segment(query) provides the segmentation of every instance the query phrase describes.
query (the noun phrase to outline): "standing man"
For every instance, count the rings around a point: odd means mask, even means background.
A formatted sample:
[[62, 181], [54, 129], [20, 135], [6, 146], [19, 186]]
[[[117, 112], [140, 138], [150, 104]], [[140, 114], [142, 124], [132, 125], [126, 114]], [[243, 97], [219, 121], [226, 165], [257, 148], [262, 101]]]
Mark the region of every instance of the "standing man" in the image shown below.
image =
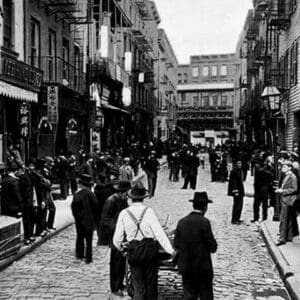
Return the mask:
[[292, 172], [293, 168], [293, 163], [290, 161], [285, 161], [282, 165], [281, 171], [285, 175], [282, 182], [281, 187], [275, 191], [277, 193], [281, 195], [281, 205], [280, 218], [279, 235], [280, 233], [279, 239], [276, 245], [280, 246], [284, 244], [288, 241], [292, 241], [293, 237], [293, 221], [291, 212], [293, 208], [294, 202], [296, 201], [298, 188], [297, 179], [294, 173]]
[[230, 177], [228, 187], [228, 196], [232, 196], [233, 198], [232, 218], [231, 221], [232, 224], [237, 225], [241, 224], [242, 222], [240, 219], [242, 211], [243, 206], [244, 188], [243, 179], [242, 166], [242, 162], [241, 160], [237, 160], [232, 171], [231, 170]]
[[158, 171], [160, 168], [160, 164], [158, 160], [157, 160], [155, 156], [156, 152], [153, 150], [152, 150], [150, 155], [146, 161], [145, 162], [144, 168], [146, 175], [147, 173], [148, 185], [149, 195], [149, 199], [153, 197], [155, 193], [156, 186], [157, 180], [157, 175]]
[[207, 205], [212, 202], [208, 197], [206, 192], [196, 192], [194, 195], [194, 199], [188, 201], [193, 202], [194, 211], [184, 218], [179, 221], [175, 231], [174, 246], [178, 252], [177, 262], [179, 271], [182, 277], [184, 292], [184, 300], [196, 300], [199, 298], [205, 300], [213, 300], [213, 268], [211, 258], [211, 253], [215, 253], [217, 249], [217, 243], [212, 232], [210, 221], [206, 218], [204, 216], [207, 210]]
[[[134, 243], [138, 243], [138, 241], [153, 240], [152, 246], [156, 240], [166, 252], [174, 256], [175, 252], [158, 219], [152, 208], [147, 208], [143, 203], [144, 198], [148, 197], [148, 194], [145, 188], [141, 182], [137, 182], [128, 193], [129, 198], [131, 198], [133, 202], [131, 206], [120, 213], [117, 223], [115, 233], [113, 238], [113, 242], [117, 249], [122, 250], [125, 237], [128, 243], [134, 241]], [[147, 259], [147, 263], [136, 263], [134, 264], [129, 262], [132, 275], [132, 280], [134, 292], [133, 300], [156, 300], [158, 296], [158, 247], [154, 248], [151, 254], [151, 259]]]
[[92, 248], [93, 232], [96, 228], [97, 222], [97, 201], [95, 196], [92, 192], [91, 189], [94, 183], [92, 176], [87, 174], [83, 174], [80, 179], [79, 183], [82, 189], [73, 195], [73, 200], [71, 206], [72, 211], [75, 221], [77, 235], [76, 242], [76, 258], [81, 259], [85, 257], [87, 265], [92, 262]]
[[117, 221], [119, 215], [122, 210], [128, 207], [127, 200], [127, 192], [131, 187], [131, 183], [128, 181], [120, 181], [113, 185], [115, 192], [114, 194], [107, 198], [103, 207], [100, 226], [100, 232], [102, 233], [107, 232], [105, 234], [108, 238], [109, 245], [111, 249], [110, 260], [110, 286], [112, 294], [118, 296], [123, 296], [124, 285], [123, 284], [125, 273], [126, 260], [122, 253], [113, 245], [112, 241]]
[[130, 164], [130, 158], [128, 157], [124, 157], [124, 161], [123, 165], [119, 168], [119, 174], [120, 172], [119, 178], [120, 180], [124, 180], [132, 182], [134, 175], [134, 171], [131, 165]]

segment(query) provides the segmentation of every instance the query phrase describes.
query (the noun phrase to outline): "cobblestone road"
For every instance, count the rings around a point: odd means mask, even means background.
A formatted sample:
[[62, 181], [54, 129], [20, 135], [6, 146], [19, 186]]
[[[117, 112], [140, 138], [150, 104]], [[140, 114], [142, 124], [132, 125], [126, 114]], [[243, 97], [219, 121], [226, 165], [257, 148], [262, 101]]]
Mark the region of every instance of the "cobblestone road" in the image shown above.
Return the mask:
[[[214, 283], [215, 299], [289, 299], [276, 269], [259, 234], [258, 226], [250, 223], [253, 198], [246, 198], [242, 218], [246, 221], [241, 226], [234, 226], [230, 224], [230, 219], [232, 200], [226, 196], [227, 183], [210, 183], [209, 172], [201, 170], [198, 181], [198, 190], [207, 190], [214, 203], [210, 205], [207, 216], [211, 221], [214, 233], [219, 245], [217, 253], [214, 257], [215, 277]], [[101, 300], [107, 299], [109, 293], [108, 270], [109, 250], [104, 247], [94, 247], [94, 263], [89, 265], [74, 259], [74, 247], [75, 231], [73, 225], [66, 230], [37, 249], [33, 252], [0, 273], [0, 299], [94, 299]], [[179, 219], [191, 211], [191, 204], [187, 201], [194, 193], [189, 190], [181, 190], [182, 182], [168, 182], [167, 171], [164, 167], [160, 174], [157, 196], [146, 202], [155, 209], [162, 221], [170, 214], [169, 224], [171, 228], [175, 227]], [[175, 272], [163, 271], [160, 275], [160, 300], [177, 300], [182, 299], [181, 279]]]

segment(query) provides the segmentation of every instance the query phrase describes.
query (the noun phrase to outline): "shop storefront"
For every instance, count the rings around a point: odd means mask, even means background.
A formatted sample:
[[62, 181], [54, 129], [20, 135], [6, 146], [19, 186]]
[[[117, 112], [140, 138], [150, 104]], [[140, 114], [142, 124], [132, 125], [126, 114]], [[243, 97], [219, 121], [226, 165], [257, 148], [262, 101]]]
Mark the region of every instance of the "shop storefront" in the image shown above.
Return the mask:
[[32, 119], [35, 117], [33, 111], [38, 102], [38, 93], [40, 89], [42, 80], [42, 71], [31, 66], [23, 62], [17, 60], [18, 54], [12, 51], [1, 48], [0, 85], [0, 162], [2, 166], [5, 164], [7, 156], [7, 150], [9, 145], [14, 145], [19, 144], [21, 147], [21, 154], [24, 161], [26, 161], [31, 155], [31, 142], [32, 137], [31, 133], [32, 123]]

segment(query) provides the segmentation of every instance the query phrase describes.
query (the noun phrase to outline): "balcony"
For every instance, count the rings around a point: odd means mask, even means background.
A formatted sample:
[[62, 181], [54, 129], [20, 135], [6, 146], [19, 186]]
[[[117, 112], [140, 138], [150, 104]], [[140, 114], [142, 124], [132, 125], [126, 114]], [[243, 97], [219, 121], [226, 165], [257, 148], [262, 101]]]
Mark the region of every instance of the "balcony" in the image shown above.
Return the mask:
[[255, 19], [251, 19], [249, 22], [248, 27], [246, 34], [246, 38], [248, 41], [253, 40], [257, 40], [259, 33], [259, 28], [258, 24]]
[[30, 56], [28, 61], [32, 64], [40, 64], [40, 69], [42, 69], [44, 73], [43, 76], [43, 83], [50, 84], [59, 84], [79, 93], [84, 94], [86, 90], [86, 74], [81, 71], [82, 68], [76, 67], [68, 62], [63, 60], [61, 57], [53, 56], [34, 57]]

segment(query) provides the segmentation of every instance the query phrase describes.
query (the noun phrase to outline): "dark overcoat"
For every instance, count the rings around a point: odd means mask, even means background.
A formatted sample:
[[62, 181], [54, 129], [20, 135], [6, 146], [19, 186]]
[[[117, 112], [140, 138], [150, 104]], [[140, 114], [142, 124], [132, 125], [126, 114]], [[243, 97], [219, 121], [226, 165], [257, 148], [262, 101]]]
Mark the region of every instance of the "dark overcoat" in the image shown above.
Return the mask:
[[97, 203], [96, 196], [89, 190], [85, 188], [74, 194], [73, 199], [71, 206], [72, 212], [76, 223], [78, 223], [84, 227], [86, 231], [92, 231], [96, 229], [97, 221]]
[[214, 237], [209, 220], [197, 212], [193, 212], [181, 220], [180, 220], [175, 231], [174, 246], [178, 252], [177, 261], [179, 272], [184, 276], [195, 278], [203, 277], [208, 278], [213, 278], [213, 268], [210, 254], [216, 252], [217, 248], [217, 243]]
[[235, 194], [233, 191], [237, 190], [238, 192], [238, 196], [240, 197], [244, 197], [245, 193], [244, 190], [243, 179], [243, 175], [242, 170], [236, 168], [231, 171], [229, 180], [228, 189], [228, 196], [235, 196]]

